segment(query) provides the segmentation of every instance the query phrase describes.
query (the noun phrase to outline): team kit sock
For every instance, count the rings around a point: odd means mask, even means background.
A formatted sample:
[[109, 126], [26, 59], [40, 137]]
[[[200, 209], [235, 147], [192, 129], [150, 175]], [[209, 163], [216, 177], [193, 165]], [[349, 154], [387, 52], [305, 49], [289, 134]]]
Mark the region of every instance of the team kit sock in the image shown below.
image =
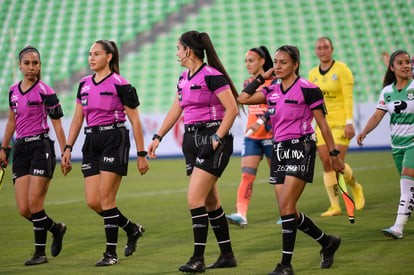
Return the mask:
[[325, 172], [323, 173], [323, 177], [324, 183], [330, 203], [330, 205], [329, 209], [325, 212], [320, 215], [323, 217], [327, 217], [331, 216], [340, 215], [341, 213], [341, 208], [339, 202], [338, 189], [338, 185], [336, 177], [336, 173], [335, 171], [331, 171], [329, 172]]
[[111, 209], [105, 210], [103, 210], [102, 213], [104, 220], [104, 224], [106, 239], [106, 252], [110, 254], [111, 255], [116, 255], [116, 250], [118, 237], [119, 219], [119, 211], [116, 207]]
[[203, 257], [204, 255], [205, 248], [207, 239], [208, 229], [208, 215], [205, 207], [203, 206], [204, 207], [195, 208], [190, 210], [192, 218], [193, 229], [194, 243], [194, 249], [193, 256], [196, 257]]
[[256, 169], [247, 167], [243, 167], [242, 170], [242, 179], [239, 186], [237, 196], [237, 213], [246, 219], [248, 207], [251, 197], [253, 189], [253, 184], [256, 177]]
[[45, 256], [45, 250], [47, 237], [46, 222], [46, 215], [43, 209], [41, 211], [34, 213], [32, 213], [32, 218], [34, 234], [35, 244], [35, 254], [41, 256]]
[[352, 170], [350, 166], [346, 163], [345, 162], [345, 166], [343, 176], [346, 183], [346, 184], [350, 186], [353, 196], [355, 204], [355, 208], [356, 210], [360, 210], [364, 207], [365, 203], [365, 200], [362, 186], [357, 182], [355, 178]]
[[414, 178], [406, 176], [402, 176], [400, 180], [400, 191], [401, 189], [400, 200], [397, 215], [395, 223], [391, 228], [393, 230], [402, 234], [404, 227], [408, 220], [411, 215], [412, 211], [414, 207]]
[[293, 254], [295, 244], [297, 228], [296, 215], [294, 214], [289, 214], [291, 215], [287, 215], [281, 216], [282, 222], [282, 257], [281, 264], [285, 266], [291, 266], [291, 261]]
[[219, 245], [220, 249], [222, 255], [227, 255], [231, 253], [232, 253], [231, 241], [230, 240], [229, 229], [227, 220], [223, 210], [222, 207], [217, 208], [219, 209], [209, 212], [208, 213], [209, 220], [216, 237], [217, 241]]

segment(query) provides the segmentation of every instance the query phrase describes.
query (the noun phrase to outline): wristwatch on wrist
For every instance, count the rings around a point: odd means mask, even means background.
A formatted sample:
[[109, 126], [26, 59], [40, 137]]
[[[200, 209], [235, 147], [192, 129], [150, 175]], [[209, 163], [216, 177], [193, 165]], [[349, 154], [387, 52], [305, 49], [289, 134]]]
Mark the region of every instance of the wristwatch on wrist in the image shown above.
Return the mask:
[[137, 154], [137, 156], [141, 157], [145, 157], [147, 155], [147, 151], [138, 151]]
[[331, 156], [335, 156], [335, 157], [339, 155], [340, 153], [340, 151], [336, 149], [332, 150], [329, 154]]
[[162, 141], [162, 137], [160, 135], [156, 134], [154, 134], [152, 140], [157, 139], [159, 140], [160, 143]]

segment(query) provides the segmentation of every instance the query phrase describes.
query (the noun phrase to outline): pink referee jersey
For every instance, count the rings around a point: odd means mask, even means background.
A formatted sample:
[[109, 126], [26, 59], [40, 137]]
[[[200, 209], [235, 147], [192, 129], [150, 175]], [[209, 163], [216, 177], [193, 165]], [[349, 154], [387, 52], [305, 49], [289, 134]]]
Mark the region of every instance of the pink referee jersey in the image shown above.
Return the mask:
[[315, 133], [311, 125], [313, 118], [312, 109], [322, 109], [326, 113], [322, 91], [318, 87], [302, 77], [298, 77], [293, 84], [288, 90], [284, 91], [280, 83], [274, 84], [270, 86], [262, 88], [261, 92], [265, 95], [272, 124], [274, 139], [277, 142], [301, 137], [307, 134]]
[[52, 109], [61, 104], [57, 102], [56, 106], [45, 106], [45, 100], [46, 96], [55, 95], [53, 89], [39, 79], [30, 89], [25, 92], [20, 89], [21, 81], [12, 85], [9, 91], [9, 100], [10, 110], [15, 113], [16, 129], [16, 138], [18, 138], [30, 136], [48, 132], [49, 128], [47, 121], [47, 109]]
[[205, 122], [223, 119], [225, 109], [216, 95], [230, 87], [229, 83], [225, 76], [216, 69], [204, 63], [197, 72], [191, 77], [189, 77], [189, 70], [184, 71], [180, 76], [177, 88], [177, 92], [179, 99], [179, 103], [184, 112], [184, 124], [194, 124], [198, 122]]
[[92, 126], [103, 125], [119, 122], [126, 122], [126, 116], [123, 105], [118, 95], [118, 86], [129, 84], [128, 81], [123, 78], [119, 75], [113, 72], [98, 83], [95, 82], [92, 75], [83, 78], [79, 85], [76, 102], [82, 105], [82, 109], [86, 119], [86, 123], [88, 127]]

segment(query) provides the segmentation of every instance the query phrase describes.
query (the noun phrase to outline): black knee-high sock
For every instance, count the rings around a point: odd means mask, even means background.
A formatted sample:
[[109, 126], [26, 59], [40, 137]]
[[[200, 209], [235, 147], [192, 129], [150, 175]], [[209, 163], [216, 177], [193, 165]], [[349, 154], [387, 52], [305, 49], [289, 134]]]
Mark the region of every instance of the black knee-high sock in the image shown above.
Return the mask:
[[35, 241], [35, 254], [41, 256], [45, 256], [45, 250], [47, 238], [47, 216], [44, 210], [34, 213], [32, 213], [32, 218], [33, 226]]
[[215, 234], [217, 241], [219, 245], [220, 249], [222, 255], [226, 255], [230, 253], [232, 253], [232, 249], [229, 232], [228, 223], [223, 210], [221, 206], [218, 209], [211, 212], [208, 212], [209, 220]]
[[48, 231], [49, 231], [54, 234], [55, 232], [56, 234], [59, 229], [57, 226], [57, 225], [50, 217], [46, 215], [47, 219], [46, 220], [47, 227], [46, 227]]
[[282, 224], [282, 259], [281, 264], [284, 265], [291, 265], [291, 261], [293, 254], [295, 243], [297, 228], [296, 216], [295, 214], [291, 214], [289, 215], [281, 216]]
[[[119, 214], [119, 226], [128, 234], [134, 234], [135, 232], [136, 227], [134, 223], [132, 222], [119, 211], [119, 209], [118, 208]], [[103, 217], [103, 216], [102, 212], [101, 212], [97, 214]]]
[[117, 208], [116, 207], [114, 208], [102, 211], [103, 219], [104, 217], [104, 224], [106, 239], [106, 252], [112, 255], [116, 255], [116, 249], [118, 236], [119, 218], [119, 212]]
[[193, 256], [196, 257], [203, 257], [204, 255], [205, 248], [207, 239], [208, 229], [208, 215], [205, 206], [193, 209], [190, 209], [191, 214], [192, 218], [192, 223], [194, 239], [194, 249]]
[[299, 213], [299, 218], [297, 222], [297, 228], [311, 237], [317, 241], [322, 247], [326, 247], [328, 245], [329, 241], [327, 235], [323, 232], [321, 230], [309, 217], [302, 213]]
[[119, 226], [128, 234], [134, 234], [136, 231], [136, 227], [135, 223], [132, 222], [119, 211]]

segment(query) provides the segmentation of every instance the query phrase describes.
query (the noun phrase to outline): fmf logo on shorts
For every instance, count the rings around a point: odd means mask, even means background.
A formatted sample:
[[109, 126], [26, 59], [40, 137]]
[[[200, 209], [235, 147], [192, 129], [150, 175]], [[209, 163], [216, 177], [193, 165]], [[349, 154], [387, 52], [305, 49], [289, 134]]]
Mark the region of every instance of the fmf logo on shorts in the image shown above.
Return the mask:
[[203, 159], [201, 159], [197, 157], [196, 160], [196, 162], [202, 165], [203, 164], [205, 160]]
[[103, 159], [104, 163], [114, 163], [115, 159], [114, 157], [107, 157], [105, 155]]
[[38, 169], [34, 169], [33, 174], [36, 175], [41, 175], [39, 176], [44, 175], [45, 171], [45, 170]]

